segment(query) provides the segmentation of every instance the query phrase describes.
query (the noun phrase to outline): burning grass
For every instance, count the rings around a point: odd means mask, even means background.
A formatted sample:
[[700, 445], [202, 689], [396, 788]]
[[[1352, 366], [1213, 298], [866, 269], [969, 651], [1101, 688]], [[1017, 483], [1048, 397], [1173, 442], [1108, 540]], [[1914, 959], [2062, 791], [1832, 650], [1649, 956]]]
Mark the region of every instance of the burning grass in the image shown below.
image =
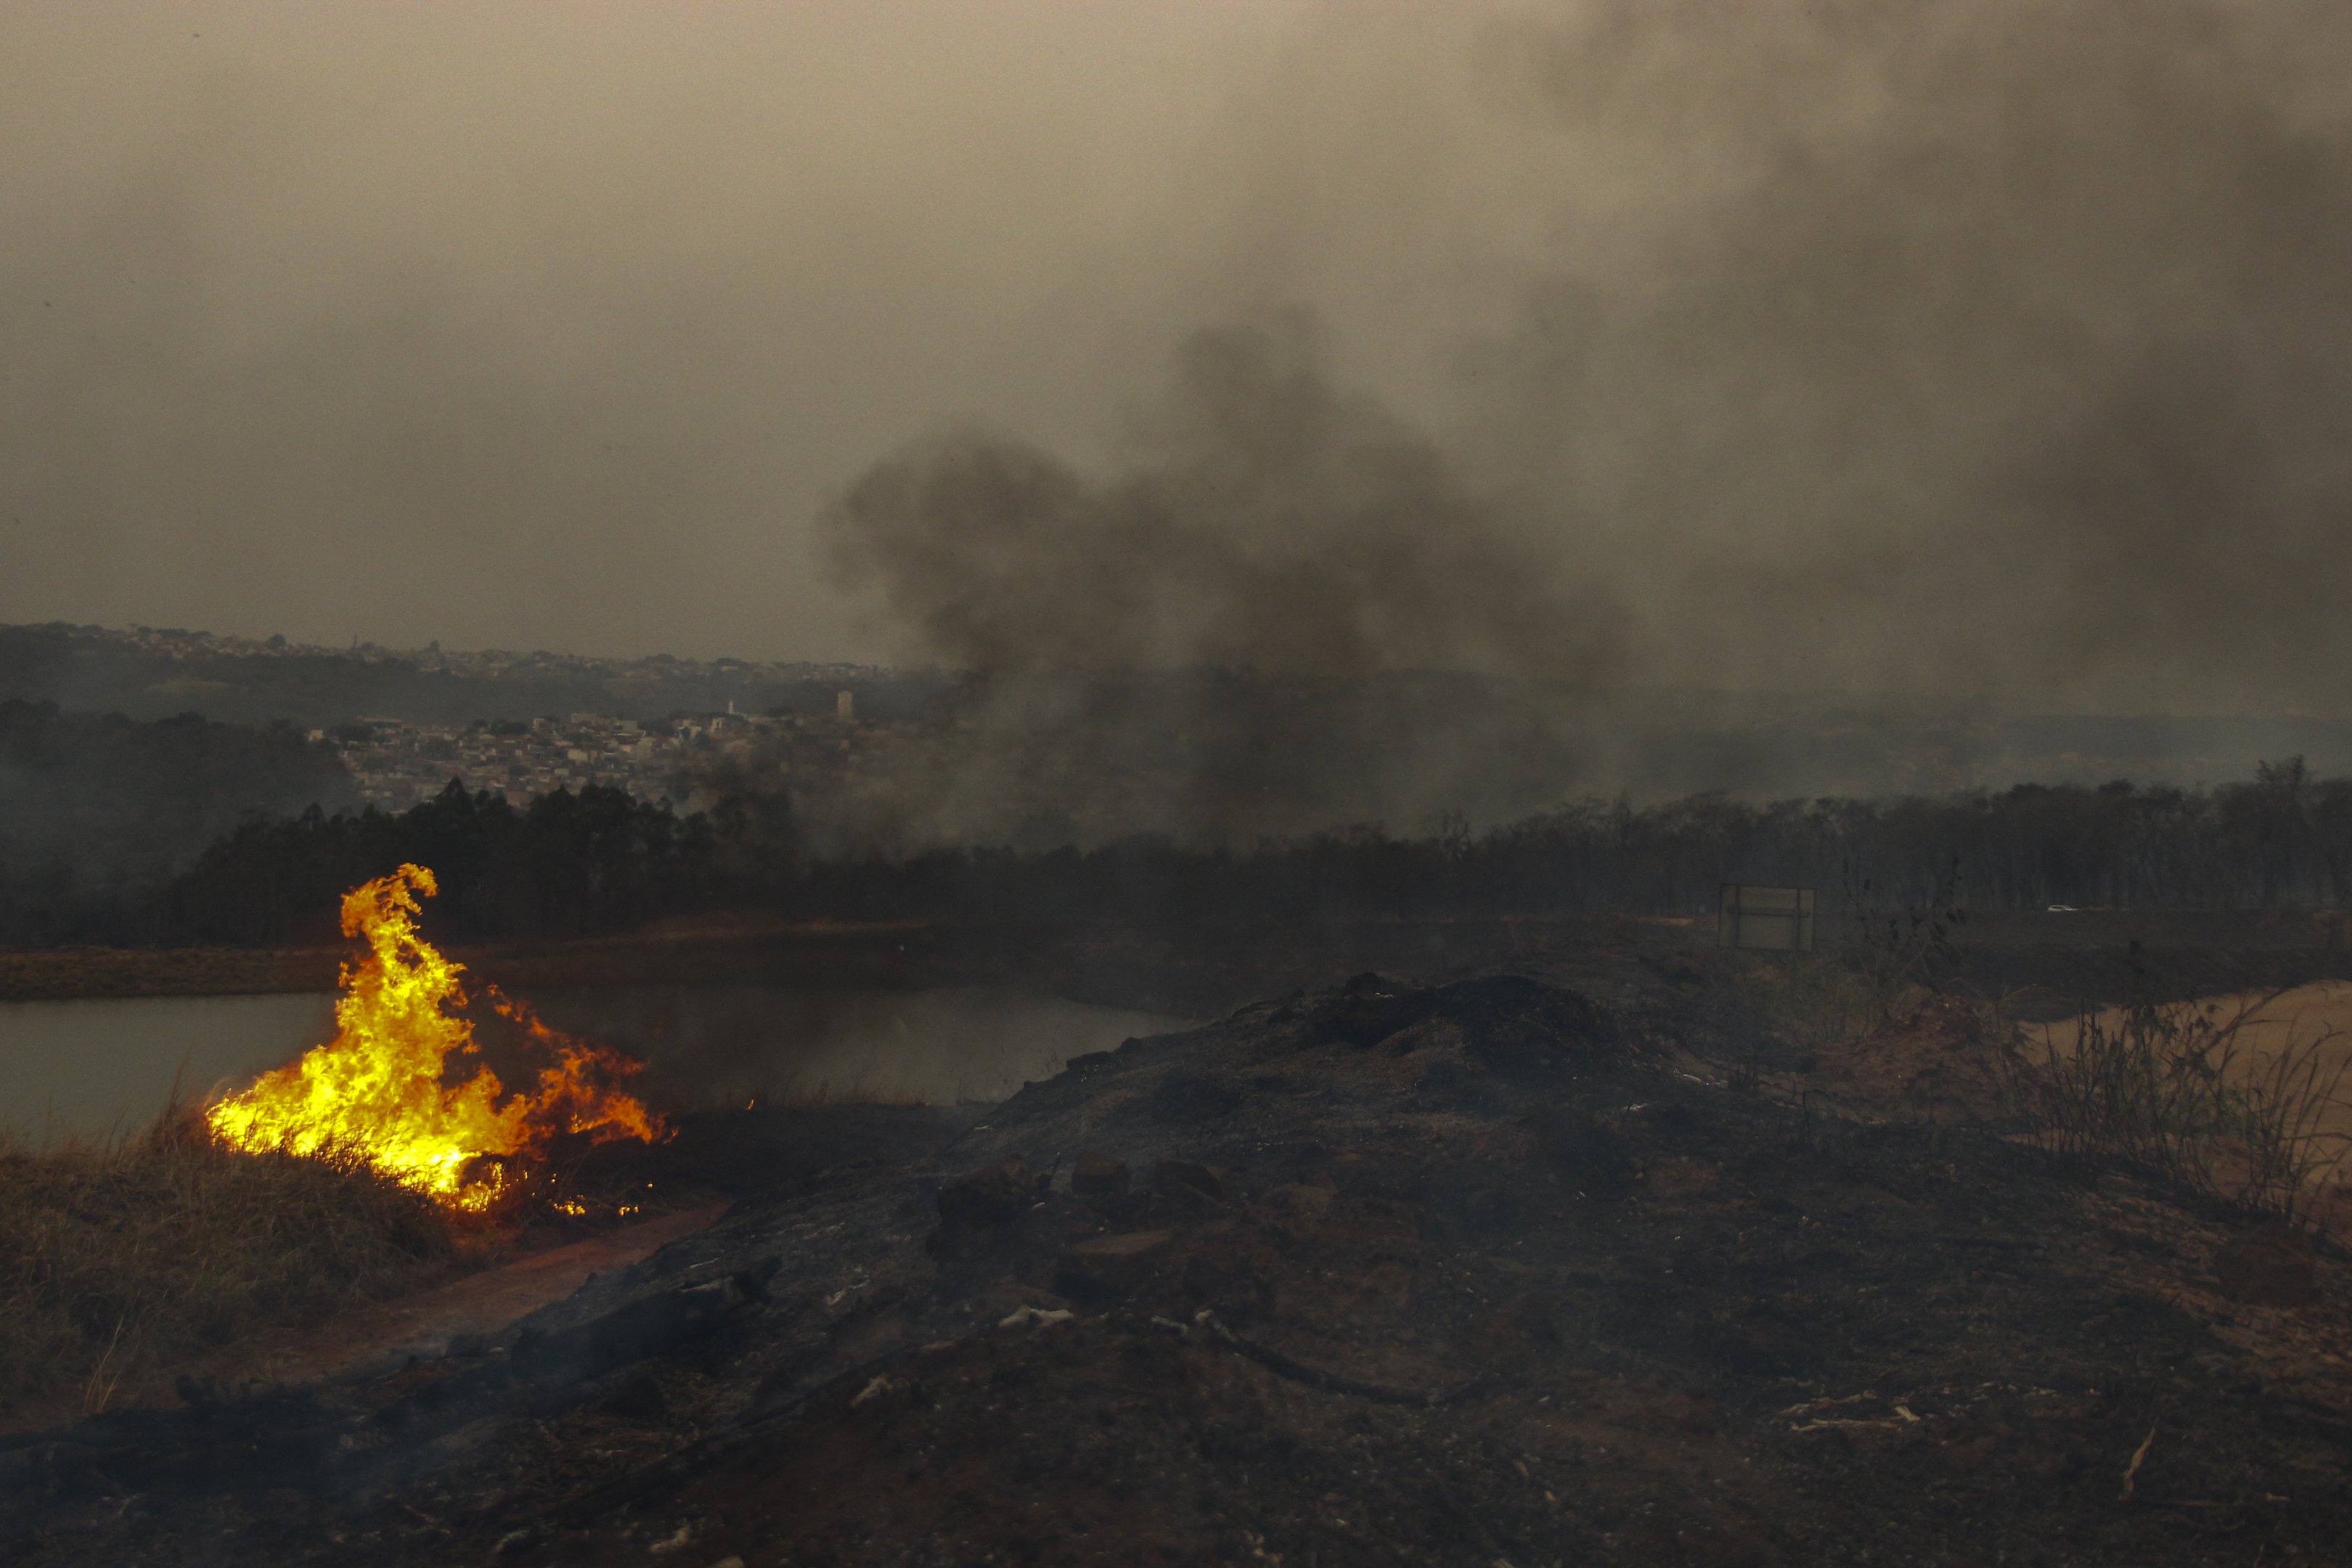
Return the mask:
[[446, 1262], [457, 1239], [452, 1217], [440, 1205], [345, 1153], [252, 1155], [220, 1147], [193, 1113], [182, 1109], [120, 1143], [68, 1142], [39, 1149], [0, 1144], [0, 1415], [16, 1415], [71, 1400], [86, 1412], [104, 1409], [122, 1394], [216, 1344], [415, 1287]]
[[652, 1142], [664, 1134], [662, 1120], [611, 1083], [640, 1070], [635, 1060], [547, 1028], [527, 1006], [489, 990], [488, 1003], [541, 1065], [532, 1087], [512, 1094], [487, 1065], [450, 1080], [451, 1067], [478, 1051], [459, 965], [446, 958], [417, 931], [418, 895], [434, 896], [438, 885], [428, 868], [407, 865], [349, 891], [341, 907], [342, 930], [366, 944], [365, 955], [343, 967], [336, 1037], [210, 1107], [204, 1115], [213, 1137], [227, 1148], [353, 1162], [454, 1208], [478, 1213], [507, 1205], [535, 1186], [554, 1159], [617, 1139]]
[[584, 1216], [593, 1205], [570, 1191], [571, 1168], [596, 1143], [660, 1139], [665, 1123], [613, 1083], [638, 1070], [635, 1060], [546, 1028], [527, 1007], [484, 988], [532, 1080], [513, 1092], [481, 1061], [458, 966], [416, 931], [417, 897], [436, 891], [430, 870], [409, 865], [352, 890], [343, 902], [343, 930], [366, 946], [343, 970], [336, 1037], [205, 1109], [179, 1106], [129, 1141], [0, 1148], [0, 1413], [53, 1405], [71, 1394], [89, 1412], [215, 1344], [417, 1286], [466, 1238], [491, 1238], [490, 1222], [540, 1210]]

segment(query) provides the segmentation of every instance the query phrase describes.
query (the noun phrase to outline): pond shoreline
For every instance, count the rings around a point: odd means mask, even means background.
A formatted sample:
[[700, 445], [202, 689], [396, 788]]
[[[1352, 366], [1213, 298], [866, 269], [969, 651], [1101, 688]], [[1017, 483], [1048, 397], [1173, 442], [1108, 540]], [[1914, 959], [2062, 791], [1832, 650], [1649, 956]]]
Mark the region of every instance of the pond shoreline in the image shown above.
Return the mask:
[[[534, 987], [518, 993], [555, 1030], [612, 1048], [644, 1065], [635, 1089], [667, 1115], [746, 1107], [874, 1100], [891, 1104], [995, 1102], [1036, 1078], [1055, 1076], [1072, 1057], [1112, 1048], [1123, 1038], [1184, 1027], [1187, 1018], [1080, 1002], [1002, 984], [848, 989], [731, 981]], [[105, 1141], [131, 1133], [169, 1105], [236, 1088], [335, 1035], [334, 993], [315, 990], [257, 994], [103, 997], [0, 1002], [0, 1064], [7, 1069], [11, 1109], [0, 1116], [0, 1141], [37, 1147], [78, 1138]], [[483, 1009], [470, 1008], [485, 1068], [512, 1084], [542, 1064]]]
[[[1567, 917], [1276, 920], [1245, 914], [1129, 924], [790, 921], [762, 911], [738, 911], [668, 921], [637, 932], [599, 937], [445, 944], [475, 975], [516, 994], [663, 984], [768, 984], [799, 990], [918, 990], [1004, 984], [1087, 1004], [1193, 1017], [1215, 1016], [1258, 997], [1331, 984], [1364, 970], [1434, 978], [1510, 968], [1588, 982], [1630, 953], [1653, 961], [1715, 945], [1712, 921], [1606, 914]], [[1953, 931], [1952, 981], [1974, 993], [2038, 997], [2036, 1017], [2072, 1016], [2076, 1005], [2152, 993], [2164, 1001], [2352, 978], [2352, 952], [2326, 943], [2310, 911], [2080, 911], [2059, 914], [1984, 911]], [[244, 995], [334, 990], [348, 944], [298, 947], [0, 951], [0, 1002]]]

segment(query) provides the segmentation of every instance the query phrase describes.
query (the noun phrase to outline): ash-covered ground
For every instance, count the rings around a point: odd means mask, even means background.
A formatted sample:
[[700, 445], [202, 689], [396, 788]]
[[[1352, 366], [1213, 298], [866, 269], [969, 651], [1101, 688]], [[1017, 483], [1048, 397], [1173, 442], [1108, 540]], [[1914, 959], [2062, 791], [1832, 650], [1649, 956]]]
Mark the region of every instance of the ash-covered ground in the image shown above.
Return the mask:
[[1929, 1018], [1881, 1037], [1882, 1074], [1816, 1058], [1767, 1030], [1719, 955], [1623, 951], [1423, 984], [1376, 974], [1250, 1005], [1192, 1032], [1129, 1042], [985, 1110], [866, 1107], [705, 1117], [607, 1182], [650, 1173], [733, 1194], [729, 1217], [492, 1338], [313, 1387], [191, 1388], [188, 1409], [123, 1413], [0, 1447], [0, 1542], [21, 1563], [974, 1564], [979, 1563], [1968, 1564], [2344, 1563], [2352, 1552], [2352, 1264], [2323, 1236], [2314, 1247], [2119, 1170], [2061, 1168], [1969, 1112], [1992, 1044]]

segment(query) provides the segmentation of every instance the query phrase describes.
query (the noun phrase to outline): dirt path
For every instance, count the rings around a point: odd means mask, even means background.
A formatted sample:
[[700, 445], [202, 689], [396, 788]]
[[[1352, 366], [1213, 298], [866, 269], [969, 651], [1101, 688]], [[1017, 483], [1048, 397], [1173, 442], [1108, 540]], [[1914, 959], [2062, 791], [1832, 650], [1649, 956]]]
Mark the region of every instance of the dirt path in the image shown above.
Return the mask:
[[674, 1213], [524, 1257], [412, 1297], [377, 1303], [310, 1329], [263, 1336], [227, 1348], [193, 1372], [230, 1381], [298, 1382], [325, 1376], [367, 1363], [442, 1354], [458, 1336], [493, 1334], [541, 1307], [571, 1295], [596, 1274], [633, 1264], [676, 1238], [706, 1228], [726, 1212], [727, 1204], [718, 1203]]
[[[179, 1381], [185, 1376], [229, 1389], [311, 1382], [374, 1363], [396, 1364], [411, 1357], [439, 1357], [459, 1337], [494, 1335], [536, 1310], [570, 1296], [599, 1273], [633, 1265], [671, 1241], [710, 1226], [727, 1211], [728, 1204], [715, 1203], [654, 1217], [642, 1223], [533, 1253], [428, 1290], [338, 1314], [328, 1321], [270, 1331], [227, 1345], [201, 1360], [117, 1394], [110, 1409], [170, 1408], [180, 1405]], [[42, 1429], [68, 1413], [37, 1407], [0, 1429], [0, 1434]]]

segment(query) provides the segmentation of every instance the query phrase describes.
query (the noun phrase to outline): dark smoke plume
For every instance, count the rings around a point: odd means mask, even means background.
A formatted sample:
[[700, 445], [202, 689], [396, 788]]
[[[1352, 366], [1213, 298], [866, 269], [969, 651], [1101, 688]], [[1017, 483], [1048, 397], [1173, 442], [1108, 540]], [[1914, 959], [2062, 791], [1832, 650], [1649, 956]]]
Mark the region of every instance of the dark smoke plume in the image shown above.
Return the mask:
[[1270, 326], [1205, 330], [1182, 347], [1169, 397], [1145, 419], [1138, 461], [1124, 474], [1098, 480], [1017, 441], [968, 434], [922, 442], [883, 461], [855, 484], [833, 518], [840, 563], [854, 577], [873, 576], [932, 651], [962, 665], [994, 670], [1163, 668], [1198, 665], [1329, 675], [1413, 668], [1497, 668], [1588, 678], [1615, 672], [1620, 628], [1615, 607], [1562, 562], [1511, 535], [1431, 441], [1368, 399], [1338, 391], [1323, 374], [1313, 328], [1297, 316]]
[[927, 791], [859, 807], [835, 801], [810, 824], [821, 846], [835, 849], [1010, 837], [1035, 847], [1101, 840], [1147, 826], [1194, 842], [1232, 843], [1361, 821], [1415, 823], [1444, 809], [1505, 814], [1547, 801], [1580, 770], [1572, 750], [1475, 682], [1412, 679], [1367, 688], [1358, 678], [1383, 671], [1496, 669], [1585, 686], [1618, 673], [1622, 621], [1613, 604], [1472, 492], [1434, 443], [1368, 398], [1337, 390], [1324, 372], [1315, 327], [1297, 311], [1266, 324], [1204, 330], [1182, 345], [1167, 395], [1139, 419], [1131, 467], [1097, 479], [1018, 441], [968, 433], [917, 443], [869, 469], [829, 517], [838, 564], [855, 580], [873, 579], [929, 652], [991, 675], [974, 704], [983, 732]]

